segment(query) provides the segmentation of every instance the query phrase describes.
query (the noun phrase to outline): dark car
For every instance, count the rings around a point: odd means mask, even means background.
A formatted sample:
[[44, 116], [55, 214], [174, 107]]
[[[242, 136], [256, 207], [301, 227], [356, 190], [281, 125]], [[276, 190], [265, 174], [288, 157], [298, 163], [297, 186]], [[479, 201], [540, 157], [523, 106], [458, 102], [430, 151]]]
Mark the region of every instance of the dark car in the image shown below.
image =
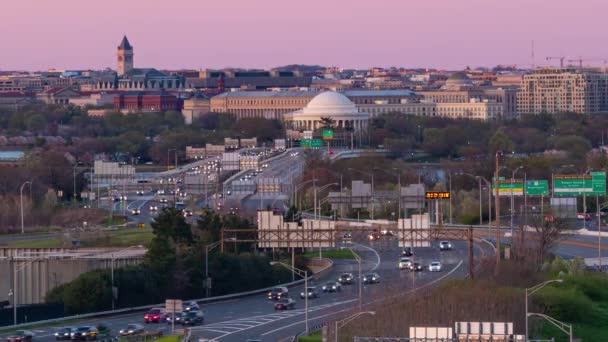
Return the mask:
[[156, 308], [151, 308], [144, 316], [144, 322], [147, 323], [158, 323], [162, 322], [165, 318], [166, 315], [164, 309]]
[[368, 273], [363, 276], [363, 283], [368, 284], [380, 283], [380, 276], [376, 273]]
[[409, 270], [412, 271], [416, 272], [423, 271], [423, 267], [420, 263], [416, 262], [415, 262], [410, 265]]
[[119, 333], [122, 336], [129, 336], [136, 335], [140, 334], [144, 332], [144, 327], [140, 324], [128, 324], [126, 328], [120, 330]]
[[177, 313], [173, 314], [174, 313], [168, 313], [165, 319], [168, 324], [171, 324], [173, 320], [174, 316], [175, 318], [175, 322], [176, 324], [180, 324], [181, 323], [182, 315], [181, 313]]
[[268, 299], [273, 300], [278, 300], [283, 298], [287, 298], [289, 295], [288, 289], [285, 287], [274, 287], [268, 294]]
[[341, 291], [341, 284], [338, 282], [328, 282], [322, 286], [322, 291], [325, 292], [337, 292]]
[[71, 333], [71, 339], [74, 340], [88, 341], [92, 340], [96, 340], [98, 335], [98, 331], [96, 327], [92, 326], [79, 326], [75, 331]]
[[181, 318], [181, 323], [183, 326], [188, 325], [197, 325], [202, 324], [204, 323], [204, 319], [203, 314], [201, 311], [188, 311], [190, 312], [186, 312], [182, 313]]
[[339, 276], [338, 281], [339, 283], [343, 285], [349, 285], [353, 283], [353, 280], [354, 278], [352, 273], [343, 273]]
[[280, 299], [274, 306], [274, 309], [277, 310], [287, 310], [294, 309], [296, 304], [295, 300], [294, 300], [290, 298], [282, 298], [284, 299]]
[[8, 342], [31, 342], [33, 339], [33, 334], [31, 331], [25, 330], [17, 330], [14, 335], [9, 336], [7, 339]]
[[59, 341], [60, 340], [70, 340], [71, 338], [71, 333], [75, 331], [77, 329], [74, 327], [65, 327], [61, 328], [54, 333], [55, 339]]
[[411, 247], [405, 247], [402, 252], [401, 255], [403, 257], [411, 257], [413, 254]]
[[313, 286], [312, 287], [308, 287], [305, 292], [301, 292], [300, 297], [302, 299], [308, 297], [308, 299], [317, 298], [319, 297], [319, 293], [317, 287]]

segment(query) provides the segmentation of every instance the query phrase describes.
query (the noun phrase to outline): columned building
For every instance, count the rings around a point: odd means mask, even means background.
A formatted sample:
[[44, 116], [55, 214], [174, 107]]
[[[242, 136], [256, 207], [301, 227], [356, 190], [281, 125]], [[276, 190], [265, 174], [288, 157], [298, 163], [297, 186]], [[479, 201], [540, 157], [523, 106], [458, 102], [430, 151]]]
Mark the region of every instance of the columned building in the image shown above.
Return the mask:
[[341, 128], [351, 129], [354, 131], [363, 131], [367, 129], [369, 124], [369, 114], [364, 112], [360, 112], [353, 102], [341, 93], [327, 91], [316, 96], [302, 109], [284, 115], [284, 119], [293, 129], [302, 130], [314, 130], [322, 128], [325, 124], [324, 119], [328, 118], [333, 120], [333, 126]]

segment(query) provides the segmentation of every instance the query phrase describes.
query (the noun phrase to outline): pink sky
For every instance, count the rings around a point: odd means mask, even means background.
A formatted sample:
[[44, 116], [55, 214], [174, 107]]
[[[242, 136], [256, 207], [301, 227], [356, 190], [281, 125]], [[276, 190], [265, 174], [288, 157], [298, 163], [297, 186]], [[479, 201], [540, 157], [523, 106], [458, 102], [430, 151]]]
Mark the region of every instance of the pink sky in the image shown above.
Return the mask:
[[61, 68], [72, 69], [115, 67], [115, 51], [124, 33], [135, 47], [135, 65], [141, 67], [171, 68], [268, 67], [296, 63], [329, 65], [363, 68], [375, 66], [429, 67], [459, 69], [469, 66], [492, 66], [498, 64], [531, 65], [530, 51], [531, 39], [536, 41], [536, 64], [546, 64], [545, 56], [556, 56], [608, 58], [607, 30], [605, 22], [608, 0], [299, 0], [8, 0], [0, 0], [0, 70]]

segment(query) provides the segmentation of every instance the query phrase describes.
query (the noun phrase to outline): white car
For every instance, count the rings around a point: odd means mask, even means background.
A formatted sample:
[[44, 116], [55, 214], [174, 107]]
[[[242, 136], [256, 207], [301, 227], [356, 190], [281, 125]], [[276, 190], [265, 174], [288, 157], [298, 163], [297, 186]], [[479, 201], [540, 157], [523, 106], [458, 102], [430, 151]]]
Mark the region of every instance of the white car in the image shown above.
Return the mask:
[[157, 193], [157, 195], [164, 195], [165, 193], [165, 191], [163, 190], [158, 190]]
[[441, 272], [442, 268], [442, 266], [440, 262], [436, 261], [429, 263], [428, 270], [431, 272]]
[[139, 215], [140, 213], [140, 209], [134, 208], [136, 209], [132, 209], [131, 213], [133, 214], [131, 215]]
[[403, 257], [401, 258], [400, 258], [398, 263], [398, 267], [400, 270], [409, 269], [412, 264], [412, 261], [408, 258]]
[[452, 244], [448, 241], [440, 241], [439, 246], [441, 251], [447, 250], [451, 250], [452, 248]]
[[156, 211], [158, 210], [158, 206], [154, 205], [152, 205], [149, 207], [149, 211]]

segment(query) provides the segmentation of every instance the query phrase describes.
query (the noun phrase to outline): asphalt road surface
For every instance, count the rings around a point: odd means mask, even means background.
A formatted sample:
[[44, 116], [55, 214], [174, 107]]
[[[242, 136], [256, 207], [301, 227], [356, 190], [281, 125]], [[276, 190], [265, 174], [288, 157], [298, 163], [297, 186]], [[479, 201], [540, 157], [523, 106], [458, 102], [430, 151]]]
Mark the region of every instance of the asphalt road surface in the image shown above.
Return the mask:
[[[205, 316], [205, 324], [191, 328], [192, 336], [220, 341], [242, 341], [252, 337], [261, 337], [263, 341], [275, 341], [281, 337], [292, 336], [304, 330], [304, 301], [298, 297], [304, 286], [290, 287], [290, 296], [296, 300], [296, 308], [292, 310], [275, 312], [274, 302], [267, 299], [265, 294], [203, 305], [202, 309]], [[397, 270], [397, 264], [400, 252], [395, 240], [375, 242], [368, 246], [358, 245], [353, 247], [363, 259], [362, 268], [363, 272], [375, 271], [382, 277], [379, 284], [363, 285], [362, 298], [364, 304], [377, 300], [388, 294], [403, 293], [415, 287], [428, 286], [450, 277], [464, 277], [468, 269], [466, 242], [455, 242], [453, 251], [440, 252], [436, 244], [430, 248], [414, 248], [415, 260], [426, 266], [432, 261], [441, 261], [443, 265], [443, 272], [430, 272], [426, 271], [415, 273]], [[309, 300], [309, 317], [311, 326], [330, 319], [336, 315], [358, 306], [358, 284], [345, 285], [342, 291], [337, 293], [321, 293], [320, 298]], [[129, 323], [143, 323], [144, 312], [86, 320], [75, 325], [95, 325], [103, 323], [115, 334]], [[357, 278], [357, 263], [352, 260], [340, 260], [335, 262], [332, 268], [314, 280], [314, 284], [320, 286], [328, 280], [336, 280], [340, 272], [352, 272]], [[58, 325], [32, 330], [35, 334], [35, 341], [52, 341], [54, 332], [63, 325]], [[161, 330], [166, 334], [170, 333], [170, 325], [164, 323], [144, 325], [147, 331], [156, 331]], [[475, 253], [481, 253], [484, 247], [476, 246]], [[6, 338], [9, 334], [1, 334], [0, 338]]]

